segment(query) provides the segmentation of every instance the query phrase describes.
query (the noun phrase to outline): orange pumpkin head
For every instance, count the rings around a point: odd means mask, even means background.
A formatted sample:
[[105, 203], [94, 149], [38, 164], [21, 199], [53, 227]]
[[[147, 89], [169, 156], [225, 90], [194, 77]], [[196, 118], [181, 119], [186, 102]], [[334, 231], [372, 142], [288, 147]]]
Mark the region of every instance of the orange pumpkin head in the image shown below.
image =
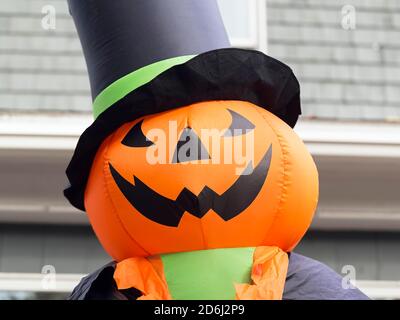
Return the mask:
[[315, 165], [303, 143], [289, 126], [271, 113], [251, 103], [240, 101], [208, 101], [145, 117], [123, 125], [103, 142], [95, 157], [85, 192], [85, 207], [94, 230], [106, 251], [117, 261], [130, 257], [215, 248], [275, 245], [286, 251], [292, 250], [309, 227], [316, 207], [318, 195], [318, 177]]

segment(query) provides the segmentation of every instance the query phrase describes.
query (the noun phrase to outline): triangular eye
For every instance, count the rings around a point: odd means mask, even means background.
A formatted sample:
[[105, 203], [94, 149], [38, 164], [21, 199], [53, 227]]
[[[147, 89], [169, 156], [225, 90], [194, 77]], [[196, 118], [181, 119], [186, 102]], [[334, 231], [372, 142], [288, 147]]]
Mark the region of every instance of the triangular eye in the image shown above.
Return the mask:
[[230, 126], [224, 134], [225, 138], [226, 137], [241, 135], [245, 134], [251, 130], [255, 129], [255, 125], [251, 123], [251, 122], [241, 115], [236, 112], [233, 111], [228, 109], [232, 117], [232, 122]]
[[132, 127], [129, 131], [124, 138], [121, 143], [129, 147], [147, 147], [153, 145], [153, 142], [147, 139], [145, 135], [143, 133], [141, 128], [143, 121], [144, 120], [141, 120]]
[[188, 127], [183, 130], [183, 131], [179, 139], [173, 156], [172, 163], [179, 163], [197, 160], [202, 160], [211, 159], [206, 149], [197, 135], [192, 128]]

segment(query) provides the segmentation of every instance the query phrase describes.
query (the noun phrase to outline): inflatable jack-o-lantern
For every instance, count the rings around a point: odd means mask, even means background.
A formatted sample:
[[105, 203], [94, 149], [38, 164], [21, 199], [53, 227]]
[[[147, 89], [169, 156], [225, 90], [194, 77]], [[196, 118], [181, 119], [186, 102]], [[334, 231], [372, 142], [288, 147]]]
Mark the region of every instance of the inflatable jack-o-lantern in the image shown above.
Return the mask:
[[308, 228], [316, 206], [318, 187], [316, 168], [304, 145], [290, 127], [271, 113], [248, 102], [234, 101], [211, 101], [199, 103], [143, 118], [124, 124], [103, 142], [96, 155], [85, 192], [85, 207], [93, 227], [104, 247], [118, 261], [134, 256], [145, 256], [166, 253], [221, 248], [263, 246], [277, 246], [288, 252], [294, 247]]
[[118, 289], [136, 288], [142, 299], [281, 299], [288, 265], [288, 252], [293, 249], [309, 226], [317, 203], [318, 181], [316, 168], [304, 145], [292, 130], [300, 113], [299, 84], [288, 66], [258, 51], [230, 48], [215, 0], [188, 0], [183, 7], [181, 0], [112, 1], [104, 0], [89, 1], [69, 0], [70, 11], [74, 18], [87, 62], [92, 91], [95, 120], [80, 138], [67, 172], [70, 185], [64, 192], [71, 204], [87, 212], [93, 229], [105, 249], [118, 262], [113, 276]]

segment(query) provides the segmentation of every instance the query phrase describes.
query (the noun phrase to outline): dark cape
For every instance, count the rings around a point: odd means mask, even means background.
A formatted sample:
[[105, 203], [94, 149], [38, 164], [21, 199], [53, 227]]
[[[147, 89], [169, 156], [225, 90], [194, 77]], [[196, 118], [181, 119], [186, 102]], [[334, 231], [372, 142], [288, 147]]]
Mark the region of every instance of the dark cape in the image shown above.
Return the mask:
[[[289, 264], [283, 296], [283, 300], [366, 300], [370, 299], [357, 288], [343, 288], [342, 284], [343, 278], [329, 267], [317, 261], [295, 253], [290, 253], [289, 258]], [[69, 298], [71, 300], [133, 300], [139, 297], [141, 293], [135, 289], [123, 290], [118, 290], [115, 283], [113, 276], [115, 268], [115, 262], [111, 262], [98, 270], [83, 278], [73, 291]]]

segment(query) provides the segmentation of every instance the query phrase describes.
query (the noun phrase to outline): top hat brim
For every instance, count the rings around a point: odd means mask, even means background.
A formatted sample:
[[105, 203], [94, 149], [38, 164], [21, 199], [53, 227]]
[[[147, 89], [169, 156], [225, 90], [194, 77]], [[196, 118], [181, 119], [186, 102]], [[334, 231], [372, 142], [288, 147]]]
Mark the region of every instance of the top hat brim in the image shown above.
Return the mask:
[[144, 116], [166, 111], [199, 102], [214, 100], [236, 100], [247, 101], [266, 109], [280, 118], [293, 128], [301, 112], [300, 103], [300, 90], [298, 81], [290, 68], [285, 64], [258, 51], [232, 48], [209, 51], [196, 56], [183, 64], [176, 65], [165, 71], [152, 80], [131, 92], [115, 103], [102, 113], [96, 119], [82, 134], [66, 171], [70, 184], [64, 191], [65, 196], [73, 206], [84, 211], [84, 193], [94, 157], [102, 142], [112, 133], [122, 125]]

